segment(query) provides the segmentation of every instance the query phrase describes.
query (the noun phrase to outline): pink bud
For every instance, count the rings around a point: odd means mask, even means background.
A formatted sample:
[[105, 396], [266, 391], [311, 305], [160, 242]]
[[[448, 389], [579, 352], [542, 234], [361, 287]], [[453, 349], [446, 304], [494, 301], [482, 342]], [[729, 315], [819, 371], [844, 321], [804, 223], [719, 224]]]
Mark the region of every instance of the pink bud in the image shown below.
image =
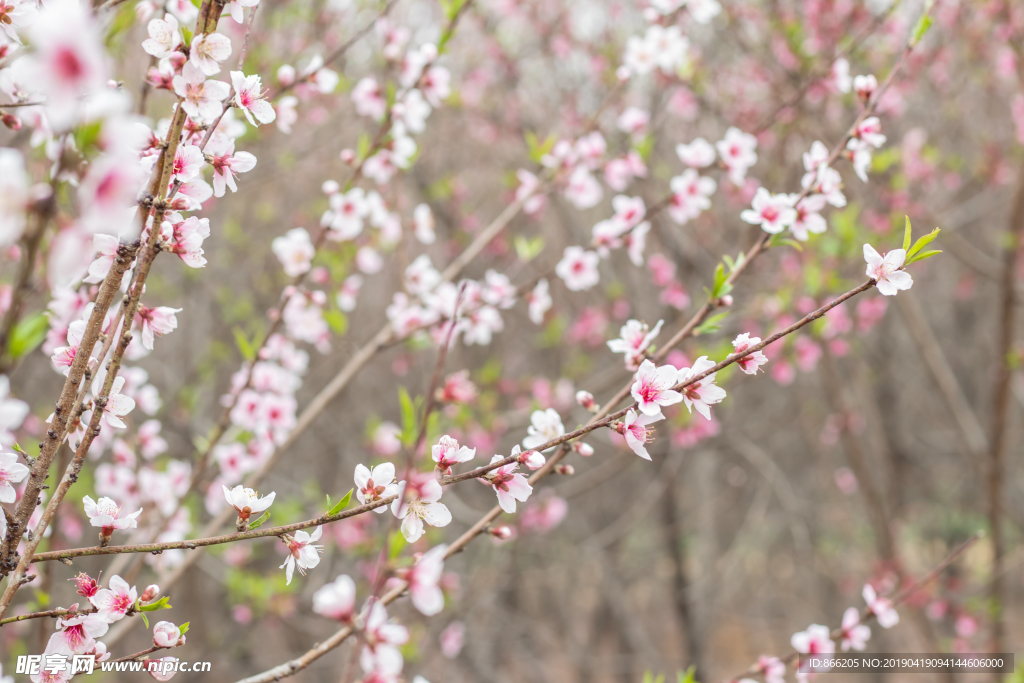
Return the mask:
[[18, 117], [8, 113], [4, 113], [1, 120], [6, 127], [10, 129], [15, 131], [20, 130], [22, 124]]
[[563, 475], [570, 476], [575, 473], [574, 466], [566, 464], [564, 465], [559, 465], [555, 468], [557, 473]]
[[593, 447], [586, 443], [580, 442], [574, 443], [574, 448], [581, 456], [585, 457], [589, 457], [593, 455], [594, 451]]
[[513, 535], [513, 531], [508, 525], [504, 525], [499, 527], [493, 528], [490, 531], [492, 536], [500, 540], [509, 540]]
[[148, 603], [158, 598], [160, 594], [160, 590], [159, 586], [155, 584], [151, 584], [145, 589], [140, 598], [141, 602]]
[[345, 163], [349, 165], [353, 165], [356, 158], [355, 153], [352, 149], [346, 148], [341, 151], [340, 156], [341, 160]]
[[530, 450], [520, 454], [518, 460], [520, 463], [525, 465], [532, 470], [537, 470], [545, 464], [546, 460], [544, 456], [539, 452], [534, 450]]
[[327, 195], [331, 195], [340, 192], [340, 186], [338, 182], [333, 180], [324, 181], [321, 187], [323, 193]]
[[720, 304], [724, 306], [729, 306], [733, 305], [734, 301], [732, 296], [727, 294], [719, 299]]
[[589, 392], [581, 390], [576, 393], [576, 400], [579, 405], [590, 411], [594, 410], [596, 404], [593, 395]]

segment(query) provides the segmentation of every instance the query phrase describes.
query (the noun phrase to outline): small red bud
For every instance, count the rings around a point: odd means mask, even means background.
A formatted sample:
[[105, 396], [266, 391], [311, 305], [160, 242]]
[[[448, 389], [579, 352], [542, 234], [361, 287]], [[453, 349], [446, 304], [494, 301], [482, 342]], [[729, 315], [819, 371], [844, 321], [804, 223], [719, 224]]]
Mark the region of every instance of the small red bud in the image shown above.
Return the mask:
[[21, 129], [22, 124], [20, 119], [12, 114], [4, 113], [1, 120], [6, 127], [12, 130], [17, 131]]
[[556, 472], [561, 475], [572, 476], [575, 472], [573, 465], [563, 464], [565, 465], [558, 465], [556, 468]]

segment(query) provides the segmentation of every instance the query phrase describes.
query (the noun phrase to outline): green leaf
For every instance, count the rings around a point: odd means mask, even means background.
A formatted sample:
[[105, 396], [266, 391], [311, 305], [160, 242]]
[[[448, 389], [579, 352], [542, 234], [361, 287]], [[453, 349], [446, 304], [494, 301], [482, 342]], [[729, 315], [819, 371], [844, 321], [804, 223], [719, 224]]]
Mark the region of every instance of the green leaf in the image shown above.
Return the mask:
[[269, 510], [268, 510], [256, 520], [250, 523], [248, 527], [249, 530], [257, 529], [269, 520], [271, 514]]
[[695, 678], [695, 674], [696, 666], [691, 665], [684, 674], [682, 671], [677, 674], [677, 683], [697, 683]]
[[916, 25], [910, 41], [910, 46], [916, 46], [928, 31], [932, 25], [933, 21], [929, 14], [925, 13], [919, 19]]
[[[334, 506], [329, 508], [328, 516], [334, 516], [346, 508], [350, 504], [354, 489], [350, 489], [340, 501]], [[328, 503], [330, 500], [328, 496]]]
[[410, 446], [415, 437], [417, 428], [416, 409], [414, 403], [405, 387], [399, 387], [399, 395], [401, 407], [402, 427], [401, 441], [405, 444]]
[[49, 328], [49, 321], [45, 314], [38, 313], [19, 322], [11, 333], [8, 350], [13, 359], [17, 359], [35, 350], [44, 340]]
[[533, 131], [526, 131], [524, 138], [527, 145], [529, 158], [536, 163], [540, 163], [542, 157], [549, 153], [556, 143], [557, 139], [554, 135], [548, 135], [542, 142]]
[[714, 275], [714, 283], [711, 295], [712, 300], [717, 300], [726, 295], [733, 289], [732, 285], [727, 282], [728, 276], [725, 271], [724, 265], [720, 263], [716, 268]]
[[730, 311], [724, 311], [711, 316], [694, 330], [694, 336], [716, 332], [721, 328], [721, 322], [730, 315]]
[[930, 250], [925, 252], [917, 254], [912, 258], [907, 261], [905, 265], [909, 265], [915, 262], [923, 260], [942, 253], [942, 250]]
[[407, 544], [406, 540], [400, 531], [396, 531], [391, 533], [388, 543], [388, 557], [393, 560], [398, 557]]
[[327, 310], [323, 314], [324, 319], [335, 334], [340, 336], [345, 334], [348, 324], [347, 317], [341, 310]]
[[544, 239], [540, 235], [530, 239], [520, 235], [514, 238], [514, 245], [517, 256], [521, 261], [525, 263], [530, 261], [540, 254], [544, 247]]
[[254, 360], [256, 356], [256, 351], [244, 332], [238, 325], [232, 328], [237, 347], [245, 360], [250, 361]]
[[790, 246], [801, 252], [803, 251], [803, 247], [801, 243], [791, 238], [784, 237], [780, 234], [772, 237], [769, 243], [769, 246], [774, 248], [783, 245]]
[[182, 635], [186, 634], [190, 627], [190, 622], [185, 622], [178, 627], [181, 635]]
[[654, 148], [654, 139], [653, 135], [648, 135], [636, 142], [634, 146], [637, 152], [645, 161], [649, 159]]
[[369, 152], [371, 144], [371, 140], [369, 134], [365, 132], [362, 132], [359, 137], [357, 143], [356, 160], [364, 160]]
[[932, 242], [936, 238], [941, 229], [937, 228], [930, 233], [918, 239], [909, 250], [907, 254], [908, 259], [911, 258], [922, 250], [926, 246]]
[[142, 618], [147, 629], [149, 628], [149, 623], [148, 619], [144, 613], [139, 613]]
[[140, 612], [144, 612], [157, 611], [165, 609], [172, 609], [172, 605], [169, 604], [169, 596], [164, 596], [155, 602], [145, 605], [141, 605], [139, 608]]
[[903, 243], [902, 248], [907, 251], [910, 247], [912, 242], [912, 230], [911, 223], [909, 219], [909, 216], [905, 216], [905, 227]]

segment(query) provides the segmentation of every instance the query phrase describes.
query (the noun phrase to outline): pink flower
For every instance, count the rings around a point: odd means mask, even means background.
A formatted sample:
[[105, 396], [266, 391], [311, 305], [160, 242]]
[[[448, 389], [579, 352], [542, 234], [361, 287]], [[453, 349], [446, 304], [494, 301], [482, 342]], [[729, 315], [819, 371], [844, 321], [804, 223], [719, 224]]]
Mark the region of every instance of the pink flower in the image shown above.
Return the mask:
[[211, 76], [220, 72], [220, 64], [230, 56], [232, 49], [230, 39], [219, 33], [208, 33], [194, 37], [190, 46], [189, 55], [189, 62], [199, 69], [207, 76]]
[[[757, 351], [738, 360], [736, 364], [738, 365], [742, 372], [753, 375], [757, 373], [759, 366], [766, 364], [769, 360], [761, 351]], [[761, 339], [757, 337], [750, 337], [749, 333], [744, 333], [737, 336], [732, 343], [736, 354], [744, 353], [747, 349], [760, 343]]]
[[845, 652], [851, 649], [859, 651], [863, 651], [871, 634], [870, 628], [866, 625], [860, 624], [859, 613], [855, 607], [850, 607], [845, 611], [842, 621], [841, 628], [842, 632], [841, 639], [841, 650]]
[[478, 394], [478, 390], [474, 384], [469, 378], [469, 370], [463, 370], [450, 375], [446, 378], [444, 384], [437, 392], [437, 399], [442, 402], [468, 404], [476, 400]]
[[180, 74], [174, 76], [173, 85], [175, 93], [184, 100], [181, 105], [187, 114], [194, 119], [211, 121], [217, 118], [223, 110], [223, 102], [230, 93], [230, 86], [226, 83], [218, 81], [207, 81], [203, 71], [191, 61], [186, 63]]
[[717, 190], [717, 183], [713, 178], [699, 176], [696, 170], [691, 168], [670, 180], [670, 187], [673, 194], [668, 209], [673, 220], [680, 224], [684, 224], [691, 220], [696, 218], [704, 211], [711, 207], [710, 197]]
[[[389, 497], [399, 495], [399, 486], [395, 482], [395, 469], [393, 463], [383, 463], [375, 466], [372, 470], [361, 464], [356, 466], [354, 477], [356, 488], [356, 498], [363, 504], [371, 503]], [[373, 509], [382, 515], [388, 507], [383, 505]]]
[[518, 456], [517, 460], [520, 464], [524, 464], [529, 469], [534, 471], [540, 468], [545, 464], [546, 460], [545, 456], [541, 453], [535, 450], [529, 450], [520, 454], [520, 446], [516, 444], [511, 451], [511, 455]]
[[442, 655], [449, 659], [454, 659], [463, 648], [465, 636], [465, 625], [460, 621], [455, 621], [450, 624], [441, 633], [439, 638]]
[[779, 658], [762, 655], [758, 658], [756, 669], [764, 675], [765, 683], [785, 683], [785, 664]]
[[617, 195], [612, 199], [612, 203], [615, 213], [613, 220], [625, 229], [631, 228], [639, 224], [643, 219], [646, 213], [644, 201], [642, 197], [630, 197], [623, 195]]
[[638, 368], [639, 362], [658, 334], [663, 324], [663, 320], [659, 320], [653, 330], [649, 330], [648, 325], [637, 320], [629, 320], [620, 330], [620, 339], [607, 341], [608, 348], [614, 353], [623, 353], [626, 369], [634, 371]]
[[653, 430], [646, 429], [648, 425], [664, 419], [664, 415], [660, 413], [652, 415], [642, 413], [638, 414], [631, 408], [626, 414], [622, 423], [615, 428], [624, 436], [627, 444], [634, 453], [645, 460], [652, 460], [646, 449], [646, 443], [653, 441]]
[[715, 144], [720, 157], [727, 167], [730, 179], [736, 186], [742, 186], [748, 169], [756, 163], [758, 158], [756, 153], [757, 141], [755, 137], [731, 126], [722, 140]]
[[860, 75], [853, 78], [853, 89], [859, 98], [865, 101], [871, 100], [870, 99], [878, 88], [878, 83], [876, 77], [872, 74]]
[[[714, 384], [716, 373], [712, 373], [697, 382], [684, 387], [682, 397], [684, 402], [688, 409], [694, 408], [707, 419], [711, 420], [710, 405], [720, 403], [726, 396], [726, 391]], [[685, 382], [715, 366], [714, 362], [709, 360], [706, 356], [701, 356], [694, 363], [692, 368], [684, 369], [679, 371], [679, 382]]]
[[[497, 468], [486, 476], [497, 496], [500, 507], [506, 512], [511, 514], [516, 512], [516, 501], [525, 502], [531, 494], [533, 489], [524, 475], [515, 471], [519, 464], [514, 462]], [[501, 455], [494, 455], [490, 463], [494, 463], [503, 459]]]
[[791, 197], [787, 194], [772, 195], [763, 187], [759, 187], [752, 201], [752, 208], [742, 212], [740, 216], [742, 220], [751, 224], [758, 225], [767, 233], [776, 234], [781, 232], [796, 220], [797, 212], [791, 205]]
[[431, 447], [431, 455], [432, 459], [436, 464], [436, 468], [446, 474], [451, 474], [451, 467], [455, 464], [463, 462], [467, 462], [475, 457], [476, 449], [471, 449], [465, 446], [460, 447], [457, 440], [447, 435], [445, 435], [440, 438], [439, 442]]
[[342, 622], [350, 622], [354, 615], [356, 592], [355, 582], [348, 575], [341, 575], [332, 583], [326, 584], [316, 591], [313, 596], [313, 611], [322, 616]]
[[835, 652], [835, 644], [831, 639], [829, 630], [827, 626], [811, 624], [806, 631], [795, 633], [791, 638], [791, 645], [798, 652], [804, 654], [830, 654]]
[[286, 568], [286, 586], [292, 579], [294, 571], [297, 566], [301, 575], [305, 576], [306, 570], [316, 567], [320, 560], [320, 554], [324, 546], [312, 544], [322, 536], [322, 526], [317, 526], [312, 535], [303, 530], [296, 531], [294, 537], [282, 536], [287, 545], [289, 554], [285, 561], [280, 568]]
[[898, 249], [888, 252], [883, 259], [870, 244], [864, 244], [863, 249], [864, 257], [867, 264], [866, 275], [876, 281], [876, 286], [880, 293], [887, 296], [894, 296], [901, 290], [909, 290], [913, 284], [912, 276], [902, 269], [906, 258], [906, 253], [904, 249]]
[[123, 618], [136, 602], [137, 598], [137, 591], [118, 575], [114, 575], [109, 580], [107, 589], [100, 589], [89, 600], [97, 609], [96, 615], [108, 623], [113, 623]]
[[662, 406], [673, 405], [683, 400], [683, 395], [670, 388], [677, 382], [678, 371], [672, 366], [668, 365], [657, 367], [651, 360], [644, 360], [635, 375], [636, 379], [631, 389], [631, 395], [637, 403], [640, 411], [645, 414], [651, 416], [661, 415]]
[[899, 615], [893, 607], [891, 601], [885, 598], [878, 597], [874, 589], [870, 584], [866, 584], [862, 591], [863, 597], [868, 606], [869, 611], [874, 614], [880, 626], [887, 629], [895, 625], [899, 622]]
[[102, 497], [96, 502], [89, 496], [83, 496], [84, 511], [89, 518], [92, 526], [101, 528], [103, 536], [109, 536], [116, 529], [137, 528], [137, 518], [142, 512], [141, 508], [133, 513], [124, 515], [121, 508], [111, 498]]
[[[819, 194], [807, 197], [799, 201], [795, 206], [796, 216], [789, 229], [797, 240], [805, 241], [809, 238], [809, 234], [820, 234], [825, 232], [828, 225], [819, 212], [824, 209], [827, 203], [826, 195]], [[792, 201], [799, 195], [790, 195]]]
[[565, 249], [562, 260], [556, 266], [555, 272], [564, 282], [567, 288], [573, 291], [581, 291], [590, 289], [599, 282], [600, 278], [597, 268], [600, 258], [596, 252], [586, 251], [580, 246], [570, 246]]
[[676, 147], [677, 154], [681, 161], [688, 166], [695, 168], [703, 168], [708, 166], [714, 162], [716, 156], [714, 147], [705, 139], [701, 137], [694, 140], [689, 144], [678, 144]]
[[[109, 623], [95, 613], [58, 618], [56, 624], [57, 632], [52, 634], [45, 649], [47, 653], [58, 653], [71, 656], [92, 653], [95, 649], [97, 644], [95, 639], [104, 635], [109, 630]], [[77, 610], [77, 603], [68, 608], [72, 610]]]
[[70, 323], [68, 327], [67, 338], [67, 346], [56, 348], [51, 356], [51, 360], [55, 368], [66, 376], [68, 376], [71, 367], [76, 357], [82, 337], [86, 328], [86, 322], [83, 320], [77, 320]]
[[182, 40], [177, 19], [172, 14], [166, 13], [163, 19], [152, 19], [148, 25], [149, 38], [143, 41], [142, 46], [145, 52], [159, 59], [168, 58], [176, 51]]
[[620, 131], [629, 134], [638, 134], [643, 132], [646, 128], [649, 122], [650, 118], [649, 114], [645, 111], [636, 107], [629, 107], [623, 111], [617, 120], [617, 125]]
[[192, 216], [182, 222], [172, 225], [165, 221], [162, 236], [164, 240], [163, 250], [177, 254], [182, 261], [189, 267], [196, 268], [204, 267], [207, 262], [203, 255], [205, 251], [201, 248], [204, 240], [210, 236], [210, 230], [209, 219]]
[[235, 91], [234, 102], [239, 109], [243, 112], [250, 124], [255, 125], [254, 117], [262, 123], [270, 123], [275, 120], [276, 114], [272, 105], [264, 99], [260, 76], [256, 75], [245, 76], [241, 71], [232, 71], [230, 75], [233, 87]]
[[153, 350], [155, 337], [162, 336], [169, 333], [177, 328], [176, 313], [182, 310], [165, 307], [148, 308], [140, 306], [138, 314], [142, 321], [142, 336], [143, 344], [146, 349]]
[[211, 141], [207, 148], [207, 158], [214, 171], [213, 180], [214, 196], [219, 197], [224, 196], [226, 187], [237, 193], [235, 178], [237, 173], [250, 171], [255, 167], [257, 160], [255, 156], [248, 152], [235, 152], [233, 140], [226, 136], [217, 135]]
[[294, 228], [282, 236], [275, 238], [272, 243], [272, 249], [283, 265], [285, 273], [290, 277], [296, 277], [310, 270], [312, 257], [316, 254], [308, 233], [304, 228]]
[[145, 660], [145, 669], [155, 681], [164, 682], [171, 680], [176, 672], [175, 664], [179, 661], [176, 657], [169, 656], [152, 660]]
[[125, 379], [122, 375], [114, 379], [109, 396], [103, 409], [104, 413], [103, 418], [110, 426], [118, 428], [126, 428], [125, 424], [120, 418], [131, 412], [135, 407], [135, 400], [120, 393], [124, 385]]
[[441, 578], [447, 545], [441, 544], [424, 553], [412, 567], [399, 570], [398, 577], [407, 582], [413, 604], [424, 616], [433, 616], [442, 611], [444, 604], [444, 595], [438, 584]]
[[553, 302], [549, 292], [549, 282], [545, 279], [541, 279], [530, 293], [526, 297], [528, 304], [528, 314], [530, 319], [534, 324], [539, 325], [543, 324], [545, 315], [552, 306]]
[[515, 193], [515, 200], [518, 202], [523, 202], [523, 211], [530, 216], [536, 216], [543, 210], [546, 205], [546, 196], [540, 191], [540, 183], [537, 177], [533, 174], [523, 169], [519, 169], [516, 174], [519, 184]]
[[0, 0], [0, 25], [12, 42], [18, 43], [22, 42], [15, 29], [24, 28], [34, 23], [38, 15], [38, 11], [35, 5], [29, 0]]
[[443, 492], [439, 483], [434, 478], [418, 482], [414, 481], [410, 494], [406, 500], [407, 481], [400, 482], [398, 486], [398, 497], [392, 504], [392, 511], [395, 516], [403, 520], [401, 527], [403, 535], [410, 544], [415, 542], [425, 533], [423, 522], [435, 527], [446, 527], [452, 520], [451, 514], [447, 507], [439, 501]]
[[176, 646], [181, 636], [180, 630], [173, 622], [161, 621], [154, 625], [153, 632], [153, 643], [155, 647], [166, 648], [170, 648]]
[[[29, 474], [30, 470], [27, 466], [17, 462], [18, 458], [17, 454], [13, 453], [0, 453], [0, 502], [5, 503], [14, 503], [17, 496], [15, 488], [12, 484], [21, 482]], [[3, 512], [0, 510], [0, 517], [3, 517]]]
[[356, 111], [360, 115], [379, 120], [383, 118], [387, 108], [387, 102], [383, 92], [375, 79], [371, 77], [365, 77], [359, 81], [353, 89], [351, 95]]
[[82, 281], [90, 283], [99, 283], [105, 278], [116, 257], [119, 244], [119, 239], [115, 236], [103, 234], [95, 234], [93, 238], [93, 246], [97, 255], [89, 267], [88, 276]]
[[578, 209], [582, 210], [595, 207], [604, 195], [600, 185], [585, 165], [578, 165], [569, 176], [564, 192], [565, 197]]

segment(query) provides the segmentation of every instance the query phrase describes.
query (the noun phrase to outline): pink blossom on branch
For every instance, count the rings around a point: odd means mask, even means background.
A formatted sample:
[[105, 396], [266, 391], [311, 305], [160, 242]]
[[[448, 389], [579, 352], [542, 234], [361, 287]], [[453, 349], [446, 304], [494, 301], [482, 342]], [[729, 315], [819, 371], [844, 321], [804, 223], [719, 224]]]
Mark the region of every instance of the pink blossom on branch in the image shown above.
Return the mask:
[[289, 555], [280, 568], [286, 569], [286, 584], [290, 584], [295, 568], [298, 567], [299, 573], [304, 576], [307, 570], [316, 567], [319, 563], [323, 545], [313, 545], [322, 536], [322, 526], [317, 526], [312, 535], [303, 530], [296, 531], [293, 538], [286, 535], [281, 537], [287, 545]]
[[440, 437], [439, 442], [431, 447], [431, 456], [436, 465], [436, 469], [446, 474], [451, 474], [451, 467], [456, 464], [469, 461], [475, 457], [476, 449], [471, 449], [465, 446], [460, 446], [457, 440], [447, 435]]
[[275, 120], [276, 114], [272, 105], [264, 99], [264, 93], [262, 89], [260, 75], [245, 76], [241, 71], [232, 71], [230, 74], [232, 85], [235, 91], [233, 102], [243, 113], [250, 124], [256, 125], [254, 117], [261, 123], [270, 123]]
[[444, 596], [439, 584], [443, 570], [445, 555], [448, 545], [442, 544], [432, 548], [421, 556], [412, 567], [401, 569], [397, 572], [398, 577], [408, 583], [411, 599], [416, 609], [426, 616], [434, 616], [442, 611], [444, 604]]
[[[516, 509], [516, 501], [525, 502], [529, 497], [533, 490], [527, 479], [523, 474], [516, 472], [518, 463], [510, 463], [491, 471], [486, 477], [496, 494], [501, 509], [510, 514], [515, 513]], [[492, 464], [503, 459], [502, 455], [494, 455], [491, 461]]]
[[652, 441], [654, 430], [648, 429], [648, 425], [664, 419], [664, 415], [660, 413], [652, 415], [637, 412], [631, 409], [626, 414], [622, 422], [616, 425], [616, 431], [623, 435], [628, 446], [638, 456], [646, 460], [652, 460], [646, 449], [646, 444]]
[[348, 575], [340, 575], [334, 582], [326, 584], [316, 591], [313, 596], [313, 611], [322, 616], [342, 622], [350, 622], [354, 615], [356, 592], [355, 582]]
[[[742, 372], [753, 375], [756, 374], [760, 366], [768, 363], [768, 358], [764, 355], [762, 351], [757, 351], [738, 360], [736, 364]], [[749, 333], [744, 333], [737, 336], [732, 342], [736, 354], [744, 353], [748, 349], [760, 343], [761, 339], [757, 337], [750, 337]]]
[[876, 281], [876, 286], [880, 293], [886, 296], [895, 296], [900, 290], [909, 290], [913, 284], [912, 276], [903, 269], [906, 258], [906, 251], [902, 249], [891, 250], [883, 258], [870, 244], [864, 244], [863, 249], [864, 258], [867, 264], [866, 275]]
[[677, 383], [678, 372], [675, 367], [668, 365], [657, 367], [651, 360], [644, 360], [636, 374], [634, 383], [631, 389], [631, 395], [638, 405], [640, 411], [646, 415], [653, 416], [661, 415], [661, 407], [673, 405], [683, 400], [683, 395], [671, 388]]
[[[714, 384], [716, 373], [712, 373], [699, 381], [683, 388], [682, 400], [688, 409], [696, 408], [699, 413], [709, 420], [711, 419], [710, 406], [721, 402], [726, 396], [726, 391], [720, 387]], [[679, 382], [685, 382], [715, 366], [715, 363], [705, 356], [701, 356], [696, 360], [691, 368], [685, 368], [679, 371], [678, 376]]]

